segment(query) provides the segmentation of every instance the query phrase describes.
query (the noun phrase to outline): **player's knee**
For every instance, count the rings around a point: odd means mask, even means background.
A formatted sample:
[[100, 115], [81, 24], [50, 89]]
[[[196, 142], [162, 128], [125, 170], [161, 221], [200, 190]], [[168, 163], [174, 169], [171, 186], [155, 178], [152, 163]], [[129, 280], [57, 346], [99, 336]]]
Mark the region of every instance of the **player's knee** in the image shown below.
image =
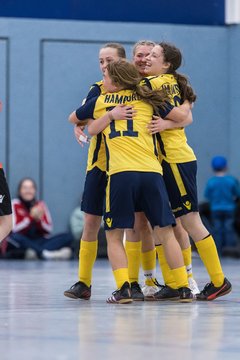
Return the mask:
[[150, 231], [149, 224], [147, 219], [144, 213], [136, 213], [135, 216], [135, 222], [134, 229], [137, 231]]
[[7, 237], [12, 230], [12, 215], [9, 215], [1, 217], [1, 226], [4, 231], [2, 238], [3, 236], [3, 238]]
[[97, 235], [101, 225], [101, 217], [93, 215], [87, 214], [86, 213], [84, 220], [84, 229], [83, 231], [86, 237], [89, 236]]
[[188, 234], [184, 228], [180, 221], [176, 221], [176, 226], [174, 228], [174, 233], [178, 240], [179, 239], [183, 239], [189, 236], [188, 235]]
[[7, 230], [8, 234], [7, 235], [12, 231], [13, 225], [12, 216], [10, 215], [7, 220]]

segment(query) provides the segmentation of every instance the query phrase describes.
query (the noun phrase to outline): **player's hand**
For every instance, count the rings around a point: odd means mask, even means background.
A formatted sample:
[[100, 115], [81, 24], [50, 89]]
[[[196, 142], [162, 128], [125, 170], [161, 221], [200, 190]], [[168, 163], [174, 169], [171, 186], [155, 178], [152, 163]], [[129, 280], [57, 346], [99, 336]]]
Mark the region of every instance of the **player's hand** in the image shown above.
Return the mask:
[[166, 130], [165, 120], [160, 117], [153, 115], [153, 119], [152, 120], [147, 127], [150, 134], [155, 134], [162, 131]]
[[75, 137], [78, 143], [83, 147], [84, 145], [84, 143], [88, 143], [89, 141], [88, 137], [84, 132], [85, 126], [75, 125], [74, 127], [74, 131]]
[[116, 120], [132, 120], [134, 115], [136, 114], [136, 110], [134, 110], [132, 106], [121, 105], [117, 105], [113, 110], [111, 110], [112, 117]]

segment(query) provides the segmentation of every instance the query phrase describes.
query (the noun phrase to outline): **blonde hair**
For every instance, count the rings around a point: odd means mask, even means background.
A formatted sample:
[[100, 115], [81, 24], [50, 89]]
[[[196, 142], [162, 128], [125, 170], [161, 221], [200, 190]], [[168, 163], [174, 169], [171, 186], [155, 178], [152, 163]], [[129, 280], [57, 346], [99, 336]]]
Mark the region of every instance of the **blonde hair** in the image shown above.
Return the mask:
[[136, 54], [137, 47], [142, 46], [150, 46], [154, 47], [155, 45], [156, 44], [152, 41], [148, 40], [141, 40], [137, 42], [134, 45], [132, 50], [133, 56]]

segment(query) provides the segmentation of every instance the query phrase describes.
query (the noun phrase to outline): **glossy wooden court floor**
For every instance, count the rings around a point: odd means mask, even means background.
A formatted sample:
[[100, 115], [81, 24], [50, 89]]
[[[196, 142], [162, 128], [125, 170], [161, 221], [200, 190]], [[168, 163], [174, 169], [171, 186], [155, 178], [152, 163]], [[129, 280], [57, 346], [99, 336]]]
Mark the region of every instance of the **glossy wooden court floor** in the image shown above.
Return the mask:
[[[127, 359], [136, 360], [165, 359], [169, 360], [184, 359], [209, 360], [240, 359], [240, 260], [223, 260], [224, 271], [233, 284], [232, 293], [213, 302], [202, 303], [182, 304], [174, 302], [154, 303], [156, 302], [135, 303], [128, 305], [110, 305], [105, 303], [105, 299], [114, 289], [114, 284], [111, 272], [107, 261], [97, 261], [94, 271], [93, 292], [91, 301], [72, 300], [63, 296], [63, 291], [77, 280], [77, 262], [4, 261], [0, 261], [0, 360], [88, 360], [109, 359], [114, 360]], [[208, 279], [205, 271], [199, 259], [193, 259], [195, 274], [201, 288]]]

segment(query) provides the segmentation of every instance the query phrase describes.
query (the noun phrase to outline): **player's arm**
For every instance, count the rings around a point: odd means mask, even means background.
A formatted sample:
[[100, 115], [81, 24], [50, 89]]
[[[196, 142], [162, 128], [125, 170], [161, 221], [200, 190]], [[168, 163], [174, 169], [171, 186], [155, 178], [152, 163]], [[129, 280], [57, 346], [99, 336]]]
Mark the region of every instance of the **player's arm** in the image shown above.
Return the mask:
[[101, 94], [101, 87], [97, 84], [96, 83], [92, 85], [85, 99], [83, 100], [82, 105], [88, 101], [92, 99], [100, 96]]
[[187, 100], [186, 99], [182, 105], [173, 107], [171, 111], [169, 112], [165, 118], [172, 121], [177, 122], [182, 122], [189, 116], [190, 112], [191, 114], [192, 104]]
[[157, 116], [153, 116], [153, 118], [149, 125], [148, 124], [148, 129], [151, 135], [152, 134], [153, 134], [167, 130], [178, 128], [186, 127], [186, 126], [190, 125], [193, 121], [192, 117], [192, 113], [190, 112], [189, 114], [183, 121], [179, 122], [175, 122], [171, 120], [163, 119], [162, 118]]
[[99, 134], [102, 131], [109, 125], [112, 120], [110, 112], [107, 112], [105, 115], [98, 119], [94, 120], [90, 120], [88, 124], [88, 133], [92, 136]]
[[[69, 121], [75, 124], [74, 129], [74, 134], [76, 139], [79, 144], [83, 147], [83, 144], [89, 142], [89, 140], [88, 136], [84, 133], [85, 127], [88, 121], [87, 122], [87, 118], [84, 124], [84, 122], [82, 119], [81, 124], [76, 124], [77, 116], [76, 117], [76, 112], [73, 112], [69, 117]], [[87, 96], [83, 101], [82, 104], [83, 105], [90, 100], [94, 98], [97, 98], [101, 93], [101, 89], [99, 85], [95, 83], [96, 84], [92, 85]]]
[[[187, 100], [185, 100], [182, 105], [176, 106], [172, 105], [170, 102], [166, 102], [164, 107], [160, 108], [159, 109], [160, 116], [164, 119], [167, 119], [175, 122], [179, 122], [180, 123], [185, 121], [188, 116], [191, 111], [192, 107], [192, 104]], [[164, 84], [159, 84], [159, 80], [155, 79], [144, 78], [141, 83], [142, 86], [147, 86], [147, 87], [152, 90], [157, 89], [161, 88], [159, 86]], [[180, 127], [183, 125], [179, 125], [176, 127]], [[157, 81], [156, 83], [154, 82]]]
[[[97, 99], [101, 94], [101, 90], [99, 85], [97, 84], [93, 84], [95, 85], [92, 85], [89, 92], [87, 96], [82, 102], [81, 107], [74, 112], [69, 116], [69, 120], [71, 123], [70, 117], [71, 117], [75, 124], [79, 126], [83, 126], [87, 125], [89, 118], [83, 119], [84, 114], [88, 113], [92, 114], [92, 109], [94, 104], [94, 107]], [[76, 124], [76, 120], [77, 121], [81, 120], [81, 124]]]
[[83, 126], [87, 125], [89, 119], [79, 120], [76, 114], [76, 111], [73, 111], [69, 116], [69, 121], [73, 124], [77, 125], [78, 126]]
[[88, 131], [91, 136], [96, 135], [105, 129], [112, 121], [119, 120], [130, 120], [132, 119], [134, 114], [136, 113], [131, 106], [117, 105], [119, 106], [114, 107], [111, 111], [107, 111], [102, 117], [95, 120], [89, 122], [88, 125]]
[[161, 108], [159, 108], [159, 112], [162, 118], [173, 121], [179, 123], [183, 122], [189, 115], [191, 113], [192, 105], [188, 100], [185, 100], [183, 104], [178, 106], [175, 106], [169, 103], [166, 103], [166, 106]]
[[95, 97], [86, 102], [82, 105], [76, 110], [71, 113], [69, 117], [69, 121], [74, 124], [77, 125], [83, 126], [87, 124], [89, 120], [94, 118], [93, 114], [94, 112], [96, 102], [98, 98], [99, 97]]

